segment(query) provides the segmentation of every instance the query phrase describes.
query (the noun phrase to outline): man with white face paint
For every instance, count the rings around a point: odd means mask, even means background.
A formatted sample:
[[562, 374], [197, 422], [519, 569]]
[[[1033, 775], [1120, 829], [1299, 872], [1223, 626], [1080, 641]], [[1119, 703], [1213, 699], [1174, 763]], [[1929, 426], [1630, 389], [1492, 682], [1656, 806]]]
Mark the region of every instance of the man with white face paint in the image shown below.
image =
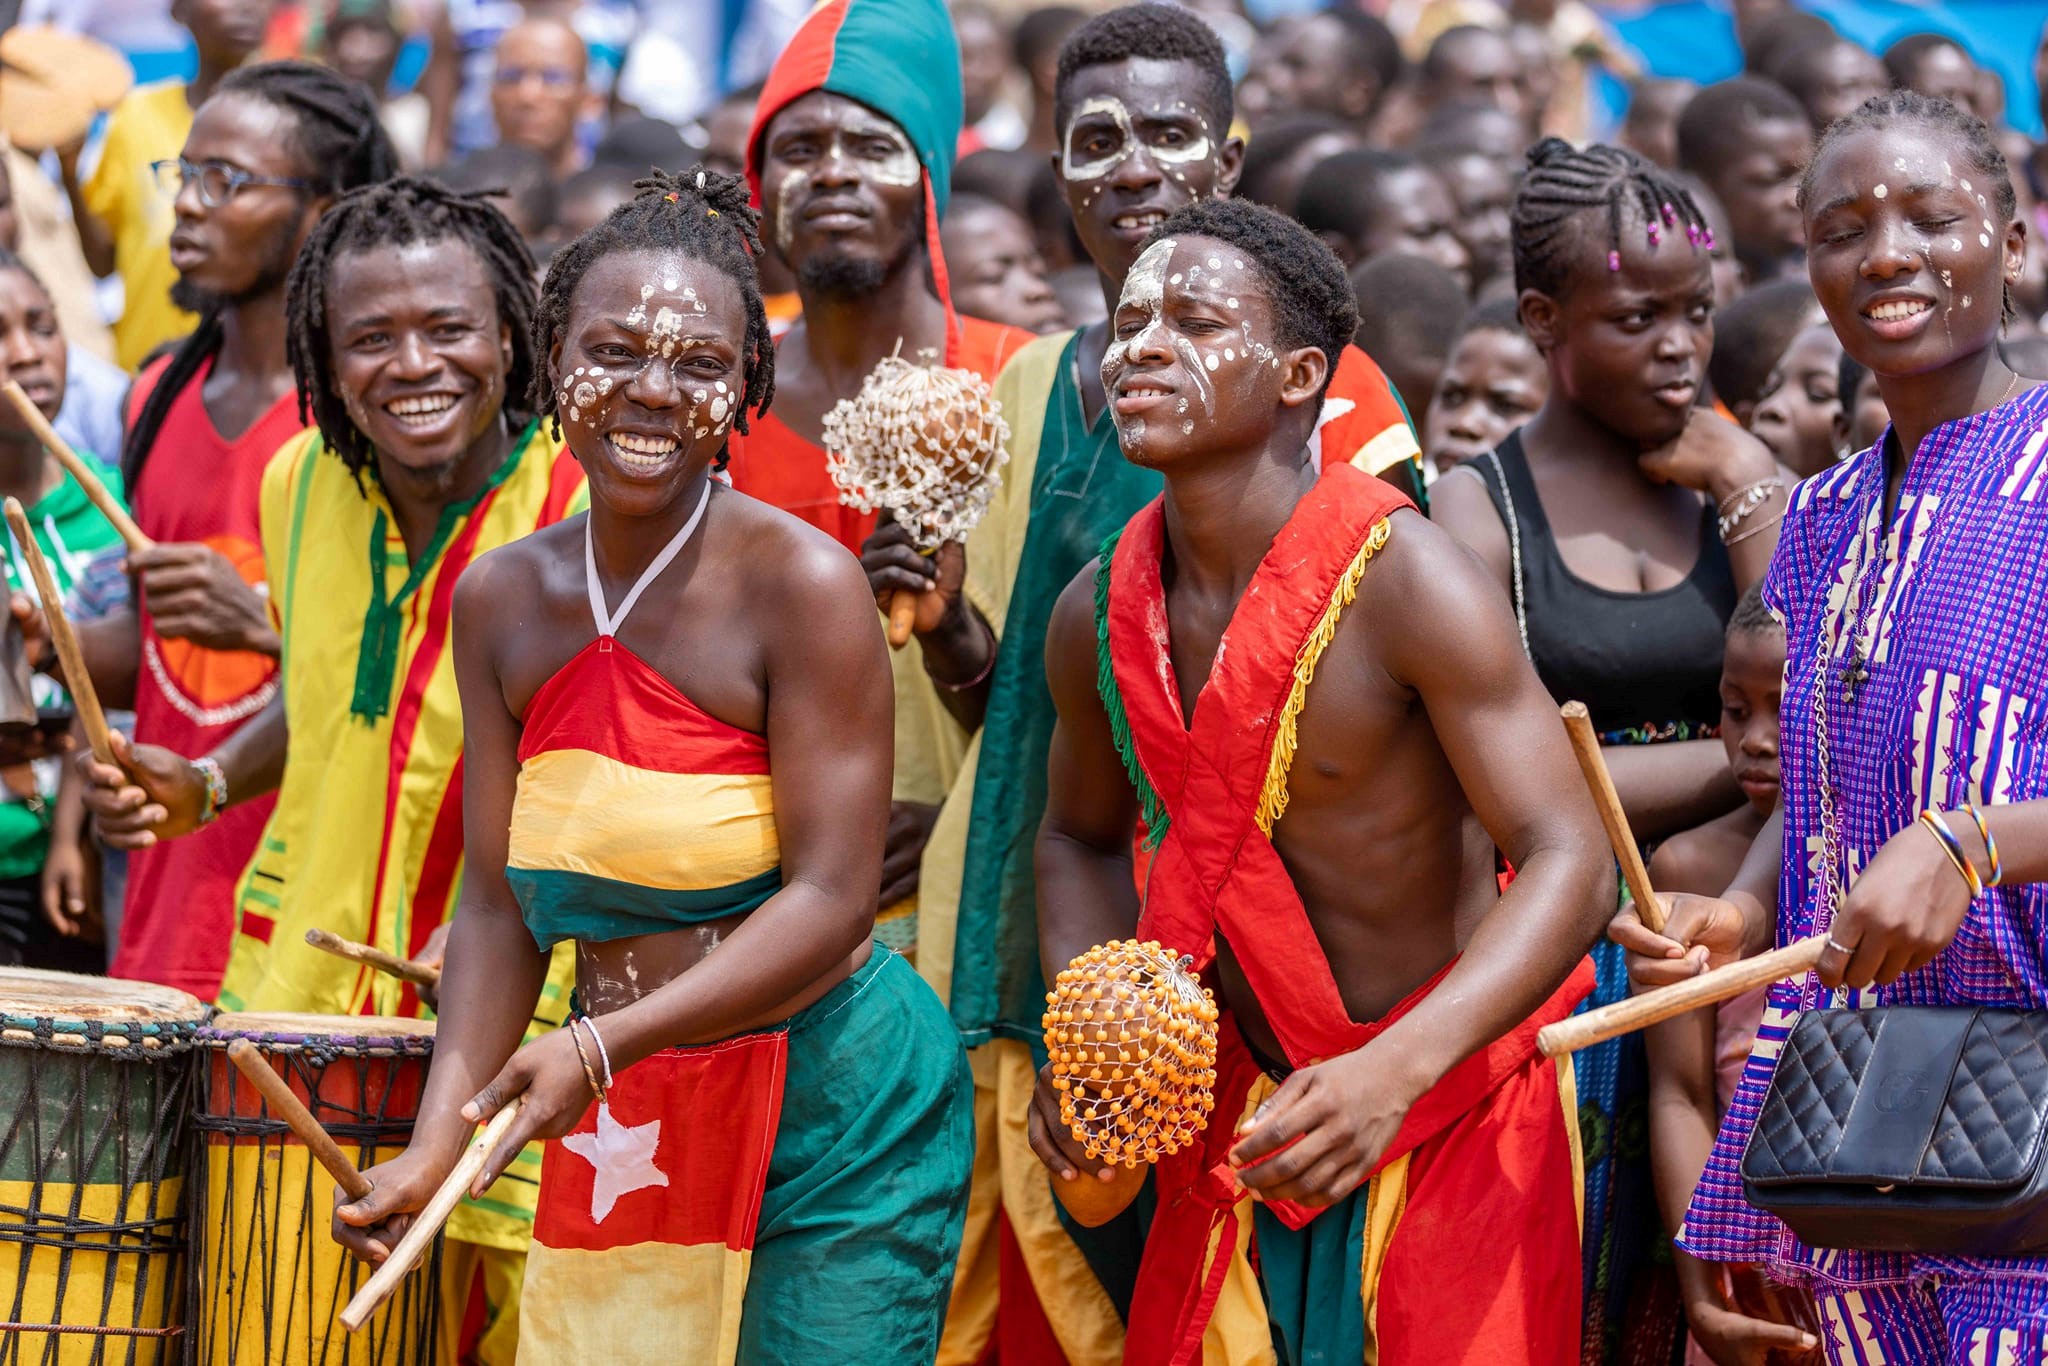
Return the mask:
[[[1594, 983], [1588, 950], [1603, 926], [1615, 876], [1544, 687], [1523, 654], [1509, 605], [1478, 563], [1395, 490], [1347, 465], [1314, 472], [1301, 457], [1358, 314], [1341, 264], [1305, 227], [1264, 207], [1220, 201], [1189, 206], [1166, 220], [1127, 276], [1100, 374], [1125, 458], [1163, 476], [1164, 487], [1062, 591], [1048, 629], [1044, 663], [1057, 714], [1036, 856], [1042, 961], [1063, 966], [1099, 944], [1135, 937], [1190, 955], [1221, 1006], [1213, 1111], [1202, 1134], [1149, 1169], [1154, 1206], [1128, 1310], [1128, 1366], [1187, 1360], [1216, 1330], [1264, 1338], [1280, 1362], [1575, 1364], [1580, 1359], [1576, 1141], [1570, 1069], [1535, 1054], [1535, 1028], [1568, 1015]], [[1031, 1100], [1027, 1138], [1059, 1188], [1110, 1176], [1068, 1129], [1048, 1065]], [[1224, 1258], [1231, 1264], [1212, 1314], [1201, 1288]], [[1504, 893], [1495, 876], [1503, 853], [1518, 873]], [[1152, 852], [1142, 878], [1132, 866], [1139, 840]]]
[[[1010, 356], [1033, 338], [1022, 329], [956, 316], [937, 227], [947, 201], [962, 104], [958, 48], [941, 0], [829, 0], [808, 17], [765, 82], [746, 147], [747, 171], [763, 213], [763, 235], [794, 273], [803, 313], [778, 343], [775, 406], [730, 441], [732, 486], [810, 521], [857, 554], [875, 527], [875, 516], [841, 504], [822, 446], [824, 418], [839, 401], [854, 397], [876, 364], [899, 349], [906, 358], [925, 355], [993, 379]], [[876, 936], [893, 949], [914, 957], [918, 941], [917, 888], [920, 856], [939, 804], [956, 775], [969, 735], [941, 698], [915, 646], [892, 653], [896, 705], [894, 798]], [[957, 577], [958, 547], [937, 557]], [[954, 628], [979, 633], [980, 624], [961, 621]]]
[[[980, 1157], [943, 1361], [973, 1361], [994, 1337], [1001, 1353], [1030, 1351], [1007, 1330], [1040, 1314], [1070, 1361], [1114, 1360], [1124, 1341], [1123, 1311], [1140, 1249], [1133, 1223], [1073, 1231], [1062, 1225], [1024, 1136], [1045, 987], [1037, 950], [1037, 901], [1030, 849], [1046, 799], [1046, 759], [1054, 715], [1043, 672], [1043, 637], [1056, 595], [1107, 535], [1160, 490], [1159, 475], [1125, 460], [1103, 398], [1099, 374], [1110, 331], [1099, 325], [1036, 340], [1003, 372], [996, 391], [1012, 433], [1003, 486], [965, 549], [965, 575], [945, 556], [932, 563], [884, 528], [863, 556], [878, 594], [905, 588], [926, 595], [920, 638], [925, 665], [963, 720], [979, 729], [926, 848], [920, 883], [920, 970], [948, 1002], [975, 1064]], [[1060, 145], [1052, 157], [1080, 238], [1098, 268], [1111, 309], [1149, 234], [1172, 211], [1229, 194], [1243, 163], [1223, 46], [1199, 16], [1173, 5], [1138, 4], [1100, 14], [1075, 31], [1062, 51], [1056, 88]], [[1305, 459], [1360, 463], [1399, 482], [1415, 471], [1415, 437], [1384, 379], [1363, 353], [1348, 347]], [[1254, 1360], [1270, 1347], [1262, 1320], [1225, 1358]]]

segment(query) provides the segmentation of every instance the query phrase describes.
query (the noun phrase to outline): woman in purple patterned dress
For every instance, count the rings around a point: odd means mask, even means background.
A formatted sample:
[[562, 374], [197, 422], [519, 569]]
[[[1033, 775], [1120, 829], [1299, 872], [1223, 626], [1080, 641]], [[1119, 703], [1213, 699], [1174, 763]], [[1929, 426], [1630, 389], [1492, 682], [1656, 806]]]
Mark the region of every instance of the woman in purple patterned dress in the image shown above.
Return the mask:
[[[2007, 368], [1996, 345], [2026, 246], [2006, 163], [1981, 122], [1944, 101], [1898, 91], [1873, 99], [1827, 132], [1801, 189], [1812, 284], [1845, 350], [1875, 374], [1893, 422], [1876, 446], [1797, 488], [1763, 592], [1787, 627], [1788, 659], [1781, 734], [1783, 800], [1724, 899], [1674, 898], [1667, 940], [1625, 916], [1612, 932], [1633, 951], [1636, 982], [1657, 986], [1768, 946], [1823, 932], [1830, 941], [1814, 975], [1773, 987], [1764, 1026], [1687, 1216], [1681, 1244], [1707, 1260], [1754, 1262], [1815, 1294], [1830, 1360], [1839, 1363], [2040, 1363], [2048, 1359], [2048, 1257], [1982, 1260], [1810, 1248], [1743, 1199], [1739, 1163], [1779, 1051], [1799, 1010], [1827, 1006], [1958, 1004], [2044, 1009], [2048, 1002], [2048, 507], [2048, 391]], [[1930, 810], [1948, 825], [1969, 871], [1919, 817]]]

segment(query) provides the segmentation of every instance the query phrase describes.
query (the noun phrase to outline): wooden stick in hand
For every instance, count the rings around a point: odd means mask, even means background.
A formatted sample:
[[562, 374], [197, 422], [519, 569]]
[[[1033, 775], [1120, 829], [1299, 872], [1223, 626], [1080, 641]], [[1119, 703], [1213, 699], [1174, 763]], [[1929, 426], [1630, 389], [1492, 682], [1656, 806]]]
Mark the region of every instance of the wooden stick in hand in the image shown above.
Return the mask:
[[908, 590], [896, 590], [892, 595], [889, 602], [887, 637], [891, 648], [899, 650], [904, 648], [912, 634], [919, 596]]
[[1686, 981], [1638, 994], [1610, 1005], [1545, 1026], [1538, 1034], [1538, 1049], [1544, 1056], [1555, 1058], [1737, 996], [1754, 988], [1801, 975], [1813, 969], [1826, 945], [1826, 935], [1817, 935], [1773, 951], [1723, 966]]
[[66, 684], [96, 760], [102, 764], [117, 767], [106, 719], [95, 692], [78, 642], [64, 613], [61, 594], [18, 500], [10, 497], [5, 500], [4, 514], [16, 544], [20, 547], [34, 581], [51, 637], [62, 665]]
[[366, 965], [419, 987], [436, 988], [440, 982], [441, 970], [437, 967], [398, 957], [380, 949], [345, 939], [328, 931], [316, 928], [307, 930], [304, 937], [307, 944], [336, 956]]
[[143, 551], [155, 544], [139, 527], [119, 501], [105, 486], [95, 473], [57, 433], [33, 402], [15, 381], [9, 380], [0, 388], [42, 445], [51, 452], [82, 489], [89, 499], [114, 527], [130, 551]]
[[340, 1322], [351, 1332], [359, 1331], [418, 1262], [510, 1128], [525, 1099], [518, 1095], [487, 1122], [474, 1138], [443, 1183], [418, 1214], [388, 1258], [339, 1313]]
[[226, 1051], [229, 1060], [262, 1096], [272, 1116], [284, 1122], [328, 1172], [351, 1201], [359, 1200], [371, 1194], [372, 1186], [253, 1044], [244, 1039], [232, 1042]]
[[1562, 705], [1561, 715], [1589, 790], [1594, 799], [1624, 879], [1643, 924], [1657, 934], [1664, 932], [1665, 922], [1662, 905], [1654, 893], [1638, 847], [1606, 765], [1597, 734], [1593, 730], [1587, 708], [1575, 700]]

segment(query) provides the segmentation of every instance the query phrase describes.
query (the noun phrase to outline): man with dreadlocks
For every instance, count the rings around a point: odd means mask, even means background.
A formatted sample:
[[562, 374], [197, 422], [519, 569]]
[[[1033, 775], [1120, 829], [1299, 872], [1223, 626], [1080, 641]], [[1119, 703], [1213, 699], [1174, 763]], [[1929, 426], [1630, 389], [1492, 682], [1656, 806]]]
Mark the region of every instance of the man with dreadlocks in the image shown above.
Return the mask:
[[[937, 224], [948, 203], [952, 157], [963, 121], [958, 44], [942, 0], [829, 0], [807, 18], [770, 73], [758, 103], [746, 150], [748, 173], [776, 250], [794, 272], [803, 313], [778, 344], [779, 404], [733, 443], [733, 486], [817, 524], [858, 554], [876, 518], [841, 504], [822, 447], [824, 417], [840, 400], [853, 398], [878, 362], [897, 350], [911, 359], [926, 353], [993, 381], [1008, 357], [1033, 339], [1028, 331], [955, 314]], [[895, 798], [883, 871], [882, 936], [893, 948], [915, 955], [917, 865], [938, 806], [959, 768], [968, 732], [945, 706], [914, 645], [891, 655], [895, 687]], [[954, 547], [944, 562], [955, 571], [961, 562]]]
[[[1046, 637], [1046, 671], [1057, 710], [1044, 821], [1037, 842], [1041, 956], [1055, 970], [1099, 944], [1135, 936], [1192, 956], [1229, 1015], [1218, 1028], [1214, 1110], [1201, 1133], [1149, 1173], [1156, 1204], [1131, 1294], [1125, 1363], [1187, 1362], [1224, 1306], [1270, 1322], [1262, 1347], [1287, 1366], [1336, 1362], [1574, 1365], [1579, 1361], [1576, 1154], [1569, 1104], [1571, 1071], [1535, 1054], [1535, 1029], [1569, 1013], [1593, 982], [1586, 951], [1602, 927], [1615, 881], [1591, 803], [1580, 795], [1553, 706], [1521, 651], [1508, 605], [1470, 555], [1385, 483], [1343, 464], [1318, 475], [1299, 458], [1358, 314], [1342, 265], [1305, 227], [1268, 209], [1227, 200], [1183, 207], [1155, 230], [1127, 277], [1100, 374], [1125, 458], [1162, 474], [1165, 486], [1062, 591]], [[1106, 1175], [1066, 1126], [1049, 1065], [1033, 1095], [1029, 1138], [1058, 1185]], [[1155, 848], [1143, 879], [1133, 879], [1134, 836]], [[1264, 1296], [1243, 1294], [1246, 1244]], [[1518, 870], [1503, 893], [1496, 849]]]
[[[215, 813], [276, 790], [277, 803], [240, 889], [238, 929], [220, 1003], [229, 1010], [414, 1015], [422, 1005], [411, 986], [308, 947], [304, 930], [322, 927], [403, 957], [436, 958], [462, 870], [462, 720], [448, 644], [455, 581], [479, 555], [559, 519], [583, 498], [582, 469], [532, 414], [534, 268], [516, 230], [494, 206], [424, 179], [400, 178], [345, 194], [322, 218], [300, 253], [290, 280], [288, 350], [300, 394], [316, 425], [273, 458], [262, 479], [261, 526], [271, 608], [283, 646], [282, 687], [261, 716], [196, 761], [154, 744], [122, 748], [123, 771], [91, 764], [88, 800], [109, 843], [138, 848], [191, 832]], [[537, 1149], [451, 1222], [448, 1331], [461, 1323], [478, 1248], [490, 1311], [481, 1361], [510, 1361], [515, 1338], [519, 1259], [528, 1242], [540, 1158]], [[540, 1028], [555, 1025], [567, 1010], [567, 954], [540, 1005]]]
[[[180, 302], [200, 315], [199, 326], [166, 360], [144, 372], [133, 389], [122, 473], [138, 523], [158, 545], [129, 557], [140, 584], [139, 604], [82, 629], [93, 679], [112, 701], [133, 700], [136, 740], [182, 755], [208, 756], [246, 724], [276, 725], [278, 637], [257, 586], [265, 581], [258, 494], [268, 461], [302, 428], [287, 351], [286, 282], [293, 260], [335, 196], [390, 176], [396, 163], [367, 90], [319, 66], [279, 61], [233, 71], [198, 111], [178, 162], [166, 164], [179, 183], [171, 248]], [[209, 797], [192, 836], [139, 849], [131, 859], [115, 974], [166, 983], [212, 1000], [227, 963], [238, 883], [271, 811], [267, 795], [225, 813], [225, 775], [210, 757], [201, 761]]]
[[[371, 1194], [336, 1210], [335, 1235], [374, 1261], [454, 1167], [475, 1125], [515, 1101], [521, 1107], [478, 1181], [490, 1180], [529, 1137], [549, 1139], [521, 1309], [520, 1360], [630, 1365], [932, 1361], [967, 1197], [972, 1083], [941, 1006], [902, 958], [871, 941], [889, 785], [889, 681], [871, 597], [855, 563], [826, 535], [717, 481], [730, 433], [751, 423], [775, 393], [775, 355], [753, 265], [755, 215], [738, 178], [703, 172], [642, 180], [638, 195], [553, 258], [535, 321], [536, 402], [589, 473], [590, 511], [484, 556], [456, 589], [453, 653], [464, 715], [466, 871], [448, 950], [435, 1055], [410, 1147], [370, 1173]], [[554, 945], [575, 943], [579, 1010], [567, 1026], [518, 1047]]]

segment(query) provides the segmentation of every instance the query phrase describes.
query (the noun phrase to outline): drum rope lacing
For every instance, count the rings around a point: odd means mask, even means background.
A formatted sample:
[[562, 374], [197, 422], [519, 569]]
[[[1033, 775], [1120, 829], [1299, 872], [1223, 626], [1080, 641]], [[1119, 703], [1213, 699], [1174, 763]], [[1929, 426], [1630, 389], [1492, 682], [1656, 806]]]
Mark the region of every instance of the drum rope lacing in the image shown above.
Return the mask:
[[[0, 1135], [0, 1171], [25, 1157], [32, 1171], [29, 1206], [0, 1206], [0, 1246], [17, 1246], [12, 1297], [0, 1305], [0, 1334], [165, 1338], [183, 1333], [182, 1325], [147, 1327], [106, 1322], [118, 1310], [135, 1319], [161, 1315], [176, 1296], [175, 1257], [185, 1249], [180, 1212], [173, 1204], [163, 1216], [104, 1221], [83, 1217], [86, 1186], [112, 1186], [118, 1211], [165, 1209], [165, 1187], [180, 1171], [191, 1074], [189, 1067], [115, 1067], [96, 1088], [83, 1065], [93, 1047], [125, 1063], [188, 1060], [198, 1021], [73, 1021], [41, 1016], [0, 1015], [0, 1043], [49, 1054], [52, 1066], [29, 1068], [10, 1121]], [[57, 1317], [73, 1307], [99, 1315], [98, 1324], [37, 1322], [25, 1317], [31, 1286], [44, 1283]], [[79, 1258], [99, 1259], [102, 1288], [74, 1297], [72, 1283]], [[133, 1275], [126, 1306], [114, 1303], [121, 1273]], [[158, 1300], [153, 1306], [151, 1273], [162, 1262]], [[46, 1190], [59, 1204], [44, 1208]]]

